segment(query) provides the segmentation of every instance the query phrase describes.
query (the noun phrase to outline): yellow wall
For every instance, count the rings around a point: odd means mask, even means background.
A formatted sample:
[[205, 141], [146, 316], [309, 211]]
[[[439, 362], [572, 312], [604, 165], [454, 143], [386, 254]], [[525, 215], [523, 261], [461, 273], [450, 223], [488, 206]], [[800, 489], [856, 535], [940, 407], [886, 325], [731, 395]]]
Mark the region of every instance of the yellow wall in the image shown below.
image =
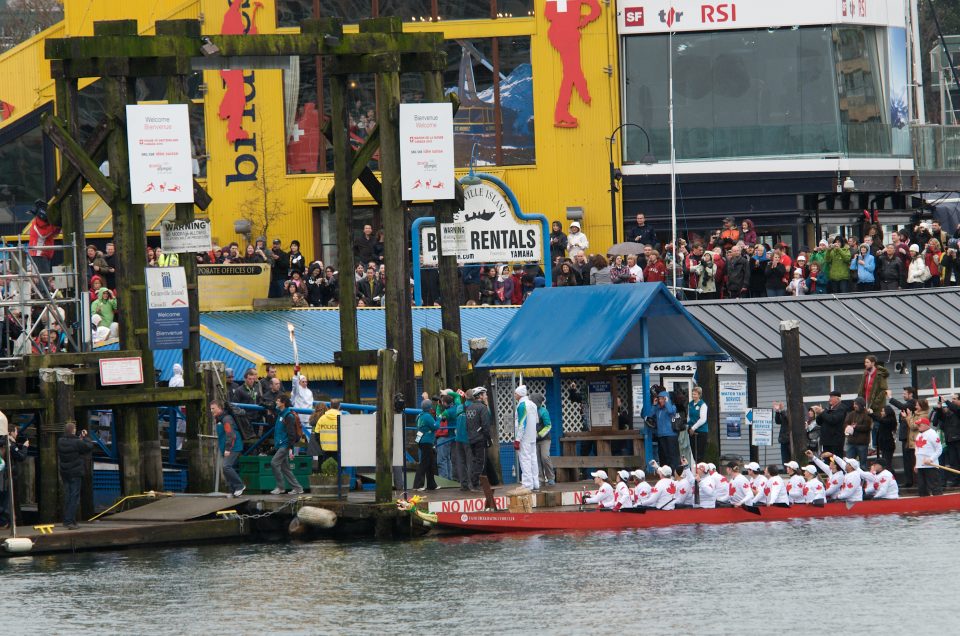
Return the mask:
[[[548, 23], [543, 16], [544, 0], [536, 0], [536, 17], [499, 20], [405, 24], [410, 31], [442, 31], [447, 39], [531, 35], [531, 61], [533, 67], [536, 165], [504, 168], [504, 179], [515, 192], [524, 211], [543, 213], [550, 219], [565, 221], [565, 207], [578, 205], [586, 211], [583, 226], [594, 250], [603, 250], [611, 241], [606, 140], [619, 121], [615, 3], [601, 4], [601, 18], [583, 29], [581, 46], [582, 64], [593, 101], [588, 107], [574, 94], [570, 110], [580, 121], [577, 129], [556, 128], [552, 125], [555, 100], [561, 78], [560, 60], [547, 39]], [[246, 181], [226, 185], [226, 176], [234, 173], [237, 156], [248, 153], [256, 154], [260, 179], [266, 176], [268, 193], [284, 211], [283, 217], [271, 225], [268, 238], [280, 237], [286, 245], [293, 238], [302, 239], [307, 255], [313, 257], [311, 205], [304, 200], [313, 182], [313, 175], [285, 175], [285, 136], [281, 71], [256, 72], [255, 123], [244, 117], [244, 127], [257, 135], [256, 153], [248, 146], [235, 147], [226, 141], [226, 123], [219, 119], [217, 110], [224, 91], [218, 72], [206, 72], [206, 140], [208, 152], [207, 186], [214, 202], [209, 212], [214, 222], [214, 236], [221, 244], [240, 239], [233, 231], [233, 223], [248, 206], [262, 205], [263, 190]], [[65, 0], [65, 23], [48, 31], [47, 36], [90, 35], [94, 20], [136, 18], [141, 33], [151, 33], [154, 20], [203, 17], [203, 33], [219, 33], [228, 0], [144, 0], [118, 3], [114, 0]], [[17, 106], [16, 118], [54, 96], [46, 62], [42, 60], [42, 45], [30, 42], [0, 58], [0, 84], [5, 77], [40, 78], [36, 84], [20, 81], [6, 99]], [[261, 34], [275, 32], [275, 0], [263, 0], [264, 7], [255, 20]], [[30, 106], [22, 107], [16, 102], [28, 99]]]

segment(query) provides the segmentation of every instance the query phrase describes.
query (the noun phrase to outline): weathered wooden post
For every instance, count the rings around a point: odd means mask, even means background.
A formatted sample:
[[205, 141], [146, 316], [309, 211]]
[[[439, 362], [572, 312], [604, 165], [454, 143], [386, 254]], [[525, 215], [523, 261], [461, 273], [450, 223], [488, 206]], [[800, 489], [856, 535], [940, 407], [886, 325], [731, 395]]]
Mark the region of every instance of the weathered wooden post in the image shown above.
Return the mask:
[[[197, 423], [197, 452], [191, 456], [192, 462], [189, 466], [191, 489], [195, 492], [214, 492], [216, 476], [218, 451], [215, 425], [209, 411], [205, 407]], [[224, 363], [220, 361], [200, 361], [198, 366], [206, 396], [205, 405], [214, 400], [224, 401], [226, 396]]]
[[442, 328], [439, 332], [440, 337], [443, 342], [443, 353], [445, 361], [444, 367], [445, 375], [445, 388], [450, 388], [454, 389], [467, 388], [462, 386], [463, 380], [463, 354], [461, 348], [461, 339], [459, 333], [451, 331]]
[[[380, 163], [383, 199], [381, 209], [385, 237], [384, 262], [387, 273], [384, 293], [386, 317], [386, 347], [398, 351], [397, 372], [397, 385], [407, 400], [415, 397], [411, 302], [408, 291], [408, 281], [402, 274], [409, 241], [406, 230], [404, 207], [401, 198], [399, 125], [400, 85], [400, 56], [394, 52], [368, 56], [376, 62], [377, 111], [380, 133]], [[402, 23], [399, 17], [368, 19], [360, 24], [360, 33], [381, 33], [391, 36], [390, 41], [402, 32]]]
[[[182, 350], [184, 388], [200, 388], [200, 378], [197, 366], [200, 355], [200, 335], [199, 330], [200, 318], [196, 259], [193, 254], [182, 254], [179, 259], [185, 274], [189, 307], [189, 348]], [[206, 414], [206, 409], [194, 400], [186, 403], [186, 426], [183, 449], [188, 465], [200, 465], [200, 447], [198, 443], [201, 422]], [[177, 72], [167, 77], [166, 95], [168, 104], [189, 104], [186, 82], [190, 71], [188, 67], [179, 66], [179, 58]], [[182, 36], [200, 38], [200, 24], [195, 20], [170, 20], [156, 22], [156, 35], [161, 36]], [[195, 220], [195, 205], [191, 203], [176, 203], [175, 208], [177, 224], [187, 224]], [[193, 491], [192, 472], [188, 472], [188, 490]], [[160, 484], [159, 489], [163, 489], [161, 464]]]
[[[65, 425], [70, 422], [77, 424], [76, 418], [75, 395], [75, 382], [76, 376], [71, 369], [61, 368], [56, 368], [56, 421], [65, 431]], [[94, 514], [93, 481], [93, 460], [92, 455], [86, 455], [84, 465], [84, 473], [81, 485], [80, 511], [81, 517], [88, 518]], [[77, 430], [87, 427], [78, 425]]]
[[706, 404], [708, 413], [707, 424], [709, 428], [708, 448], [704, 456], [707, 461], [720, 465], [720, 426], [717, 377], [715, 360], [705, 360], [697, 363], [697, 373], [699, 385], [702, 390], [702, 398]]
[[[493, 395], [489, 372], [485, 369], [478, 369], [477, 365], [488, 348], [488, 338], [475, 338], [468, 341], [471, 361], [473, 368], [472, 382], [474, 386], [483, 386], [487, 389], [488, 407], [491, 413], [492, 427], [492, 444], [486, 450], [486, 473], [491, 484], [496, 485], [500, 483], [502, 474], [500, 459], [499, 426], [496, 409], [496, 405], [491, 402]], [[561, 417], [557, 417], [557, 427], [561, 425]]]
[[377, 503], [386, 503], [392, 501], [393, 491], [392, 463], [394, 428], [394, 398], [397, 386], [398, 353], [391, 349], [380, 349], [378, 353], [378, 370], [376, 452], [376, 490], [375, 495]]
[[[441, 312], [441, 323], [443, 328], [459, 335], [461, 331], [460, 308], [460, 287], [458, 276], [456, 254], [444, 255], [441, 238], [441, 224], [453, 224], [457, 204], [453, 201], [435, 201], [433, 206], [437, 244]], [[442, 73], [438, 72], [422, 73], [427, 102], [438, 103], [444, 101], [444, 91]]]
[[39, 371], [40, 385], [40, 393], [45, 407], [40, 411], [40, 424], [38, 437], [40, 466], [39, 473], [39, 494], [38, 509], [41, 523], [53, 523], [61, 517], [58, 504], [59, 480], [58, 459], [56, 446], [58, 434], [63, 432], [63, 427], [58, 423], [56, 410], [57, 396], [57, 384], [56, 369], [42, 367]]
[[[442, 350], [442, 342], [438, 334], [424, 327], [421, 331], [421, 338], [422, 374], [423, 390], [430, 396], [438, 395], [444, 380], [444, 360]], [[415, 408], [419, 408], [419, 403], [410, 405]]]
[[780, 322], [779, 326], [784, 367], [784, 379], [787, 401], [787, 409], [790, 431], [792, 458], [799, 461], [805, 461], [804, 453], [807, 449], [802, 389], [800, 341], [800, 322], [796, 320], [786, 320]]

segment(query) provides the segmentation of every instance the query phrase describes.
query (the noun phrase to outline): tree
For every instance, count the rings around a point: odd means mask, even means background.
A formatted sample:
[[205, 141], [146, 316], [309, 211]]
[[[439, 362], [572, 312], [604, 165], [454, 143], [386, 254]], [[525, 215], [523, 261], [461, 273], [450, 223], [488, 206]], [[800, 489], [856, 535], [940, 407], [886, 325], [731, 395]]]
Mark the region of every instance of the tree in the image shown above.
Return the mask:
[[63, 11], [62, 0], [10, 0], [6, 2], [0, 1], [0, 52], [7, 50], [28, 39], [47, 28], [63, 20], [64, 15]]
[[262, 125], [258, 138], [259, 143], [255, 152], [259, 165], [257, 179], [250, 184], [250, 194], [242, 203], [241, 217], [251, 222], [251, 242], [255, 241], [258, 236], [263, 236], [269, 240], [268, 233], [271, 225], [285, 216], [286, 212], [283, 206], [282, 188], [284, 183], [282, 174], [278, 173], [285, 168], [282, 164], [278, 167], [268, 165], [267, 158], [267, 145], [271, 146], [271, 151], [276, 144], [268, 144], [263, 142]]

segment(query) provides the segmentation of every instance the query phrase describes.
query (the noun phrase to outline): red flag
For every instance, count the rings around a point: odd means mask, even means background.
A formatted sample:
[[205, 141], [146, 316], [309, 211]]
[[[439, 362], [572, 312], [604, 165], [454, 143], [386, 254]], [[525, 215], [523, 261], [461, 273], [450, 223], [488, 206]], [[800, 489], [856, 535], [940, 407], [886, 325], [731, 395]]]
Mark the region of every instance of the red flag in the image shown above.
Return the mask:
[[931, 379], [931, 382], [934, 396], [937, 397], [939, 396], [935, 377]]

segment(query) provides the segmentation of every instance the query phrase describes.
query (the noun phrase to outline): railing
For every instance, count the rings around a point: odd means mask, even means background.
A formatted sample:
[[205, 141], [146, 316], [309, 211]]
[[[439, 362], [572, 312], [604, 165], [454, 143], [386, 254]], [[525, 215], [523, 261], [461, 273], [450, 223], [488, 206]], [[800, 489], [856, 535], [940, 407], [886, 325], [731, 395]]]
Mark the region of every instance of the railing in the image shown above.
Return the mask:
[[960, 126], [924, 125], [915, 125], [910, 128], [913, 134], [915, 153], [914, 151], [915, 167], [919, 170], [932, 170], [939, 171], [960, 170]]

